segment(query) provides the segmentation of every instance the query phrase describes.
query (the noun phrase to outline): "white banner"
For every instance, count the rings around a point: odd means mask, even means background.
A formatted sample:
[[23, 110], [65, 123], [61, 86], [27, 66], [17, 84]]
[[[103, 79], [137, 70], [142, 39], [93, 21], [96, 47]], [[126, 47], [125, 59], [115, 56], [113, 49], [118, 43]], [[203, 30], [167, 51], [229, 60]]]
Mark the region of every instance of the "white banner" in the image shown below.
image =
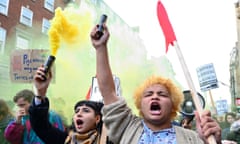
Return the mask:
[[215, 71], [214, 67], [212, 63], [208, 64], [206, 64], [197, 68], [197, 73], [200, 86], [201, 91], [206, 91], [211, 89], [218, 88], [218, 82]]
[[[94, 77], [92, 79], [92, 84], [90, 96], [90, 100], [97, 101], [103, 101], [101, 93], [98, 86], [97, 79], [98, 78]], [[121, 96], [121, 92], [120, 79], [118, 77], [114, 76], [113, 77], [115, 85], [116, 92], [117, 96]]]

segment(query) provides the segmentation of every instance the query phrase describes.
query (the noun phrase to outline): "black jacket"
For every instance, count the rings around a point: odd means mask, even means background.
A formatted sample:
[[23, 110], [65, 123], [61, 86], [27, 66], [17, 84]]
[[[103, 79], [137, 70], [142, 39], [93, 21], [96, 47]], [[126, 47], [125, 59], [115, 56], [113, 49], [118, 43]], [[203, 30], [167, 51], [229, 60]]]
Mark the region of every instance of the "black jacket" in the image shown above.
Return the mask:
[[[68, 132], [66, 131], [64, 132], [52, 126], [50, 122], [49, 121], [48, 116], [49, 106], [49, 102], [48, 98], [45, 98], [43, 102], [42, 100], [42, 103], [38, 105], [35, 104], [35, 100], [33, 100], [31, 105], [29, 109], [30, 120], [31, 126], [32, 128], [42, 141], [46, 144], [64, 144], [66, 139], [68, 135]], [[114, 143], [110, 142], [107, 138], [107, 140], [106, 144], [112, 144]]]
[[34, 99], [29, 109], [30, 119], [31, 126], [41, 140], [47, 144], [64, 144], [66, 137], [67, 139], [68, 133], [69, 132], [64, 132], [56, 128], [51, 125], [48, 119], [49, 103], [49, 101], [46, 97], [44, 101], [40, 105], [36, 105]]

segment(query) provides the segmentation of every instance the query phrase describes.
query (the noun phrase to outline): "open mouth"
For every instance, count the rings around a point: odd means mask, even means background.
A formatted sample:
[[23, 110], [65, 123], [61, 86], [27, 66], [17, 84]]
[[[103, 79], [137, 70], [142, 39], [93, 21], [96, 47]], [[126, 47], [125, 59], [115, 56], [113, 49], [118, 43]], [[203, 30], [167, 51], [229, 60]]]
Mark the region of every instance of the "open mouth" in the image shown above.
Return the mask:
[[83, 121], [79, 119], [76, 121], [76, 122], [78, 126], [83, 124]]
[[154, 102], [152, 102], [150, 108], [152, 114], [160, 114], [161, 108], [162, 107], [158, 104], [160, 103]]
[[161, 109], [160, 105], [156, 102], [152, 102], [151, 105], [151, 110], [153, 111], [160, 110]]

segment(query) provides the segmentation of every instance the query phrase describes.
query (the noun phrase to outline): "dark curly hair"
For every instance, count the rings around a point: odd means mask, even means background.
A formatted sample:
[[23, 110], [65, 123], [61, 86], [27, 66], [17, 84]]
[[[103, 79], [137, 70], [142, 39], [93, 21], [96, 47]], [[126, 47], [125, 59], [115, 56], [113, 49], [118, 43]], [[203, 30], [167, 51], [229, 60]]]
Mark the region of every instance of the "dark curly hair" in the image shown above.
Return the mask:
[[[78, 102], [77, 102], [74, 107], [74, 112], [77, 108], [77, 107], [81, 106], [85, 106], [84, 105], [89, 107], [93, 109], [95, 113], [95, 115], [100, 115], [100, 120], [98, 124], [97, 123], [97, 128], [96, 128], [99, 133], [101, 133], [103, 121], [102, 120], [102, 115], [101, 111], [104, 104], [102, 102], [98, 102], [89, 100], [83, 100]], [[71, 126], [70, 127], [70, 131], [71, 129], [75, 131], [76, 130], [73, 121]]]

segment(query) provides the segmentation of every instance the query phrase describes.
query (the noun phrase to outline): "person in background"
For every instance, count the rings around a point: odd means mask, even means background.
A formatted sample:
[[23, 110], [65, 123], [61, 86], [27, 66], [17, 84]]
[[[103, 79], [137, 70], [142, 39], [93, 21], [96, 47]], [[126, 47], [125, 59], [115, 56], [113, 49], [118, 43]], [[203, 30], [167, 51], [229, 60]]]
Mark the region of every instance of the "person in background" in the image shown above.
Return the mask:
[[215, 118], [222, 129], [226, 128], [226, 124], [224, 120], [224, 116], [222, 115], [214, 115], [213, 118], [214, 116], [214, 120]]
[[5, 139], [4, 134], [5, 129], [7, 126], [9, 122], [14, 120], [14, 115], [13, 115], [11, 110], [7, 104], [5, 100], [1, 99], [0, 100], [0, 140], [1, 144], [10, 144], [10, 142], [9, 142]]
[[96, 61], [98, 85], [102, 94], [104, 103], [103, 114], [103, 120], [108, 130], [108, 135], [111, 142], [118, 144], [135, 144], [158, 143], [199, 144], [207, 143], [207, 139], [211, 134], [215, 138], [218, 144], [221, 144], [221, 130], [217, 122], [212, 119], [209, 111], [203, 111], [201, 114], [201, 121], [198, 112], [195, 113], [198, 131], [198, 133], [181, 127], [172, 125], [172, 120], [176, 117], [177, 113], [180, 109], [180, 105], [183, 100], [183, 96], [182, 92], [170, 79], [159, 76], [151, 76], [137, 88], [134, 95], [135, 105], [139, 111], [140, 117], [134, 115], [129, 107], [123, 97], [117, 97], [108, 55], [107, 43], [110, 35], [107, 26], [104, 24], [104, 31], [102, 37], [98, 38], [98, 26], [96, 25], [93, 29], [90, 35], [92, 44], [96, 51]]
[[225, 114], [225, 127], [222, 131], [222, 140], [226, 139], [227, 134], [230, 132], [230, 128], [233, 123], [236, 119], [236, 114], [232, 112], [229, 112]]
[[234, 122], [232, 124], [230, 128], [230, 132], [228, 132], [225, 139], [224, 140], [232, 141], [238, 143], [236, 144], [240, 144], [240, 120], [239, 119]]
[[[30, 116], [30, 121], [33, 128], [38, 136], [47, 144], [103, 144], [101, 140], [104, 139], [104, 135], [102, 138], [102, 117], [101, 110], [103, 106], [103, 102], [98, 102], [87, 100], [83, 100], [76, 103], [74, 107], [74, 112], [72, 125], [69, 131], [63, 132], [53, 127], [47, 119], [50, 102], [46, 95], [49, 84], [52, 78], [52, 73], [50, 72], [46, 80], [44, 80], [44, 67], [39, 67], [36, 72], [34, 78], [34, 82], [36, 89], [36, 95], [29, 110]], [[105, 136], [106, 140], [104, 143], [110, 144], [110, 143]]]
[[222, 140], [222, 144], [239, 144], [237, 142], [228, 140]]
[[180, 122], [180, 126], [187, 129], [193, 129], [194, 116], [184, 116], [183, 114], [182, 118], [183, 117]]
[[[17, 112], [16, 113], [16, 117], [14, 121], [10, 122], [5, 130], [4, 134], [6, 139], [13, 144], [44, 144], [43, 142], [36, 134], [33, 130], [30, 123], [29, 118], [29, 114], [28, 112], [29, 108], [34, 96], [34, 94], [31, 90], [25, 89], [20, 91], [13, 97], [13, 101], [14, 101], [18, 108]], [[63, 123], [62, 123], [61, 119], [55, 112], [51, 111], [50, 113], [49, 111], [49, 119], [51, 122], [51, 124], [62, 131], [64, 131]]]

